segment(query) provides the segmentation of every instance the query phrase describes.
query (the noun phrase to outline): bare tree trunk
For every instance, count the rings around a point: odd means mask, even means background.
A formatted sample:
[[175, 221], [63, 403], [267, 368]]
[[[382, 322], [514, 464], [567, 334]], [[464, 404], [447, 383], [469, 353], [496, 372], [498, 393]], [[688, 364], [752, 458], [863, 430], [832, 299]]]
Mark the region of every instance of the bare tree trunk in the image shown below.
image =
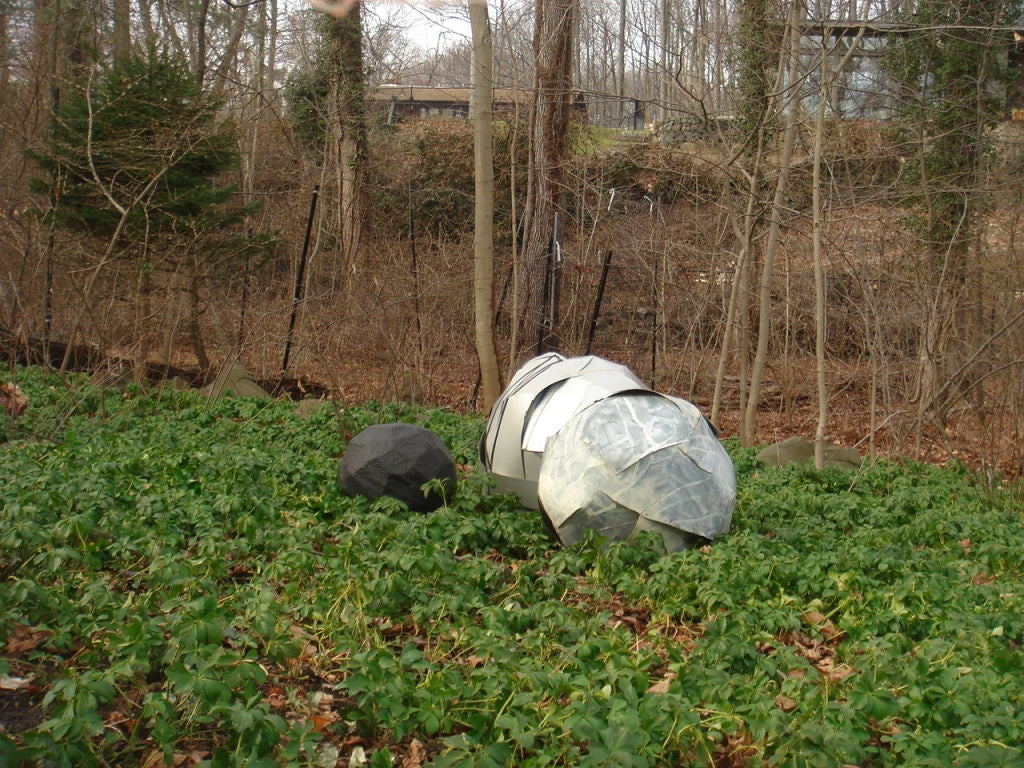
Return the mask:
[[[172, 17], [172, 13], [169, 8], [170, 0], [159, 0], [155, 3], [159, 24], [159, 30], [160, 42], [178, 55], [190, 62], [192, 69], [196, 71], [196, 60], [194, 26], [195, 22], [191, 11], [186, 12], [185, 30], [186, 34], [184, 41], [179, 31], [180, 24]], [[156, 42], [157, 36], [150, 37], [150, 42]]]
[[626, 117], [625, 96], [626, 92], [625, 85], [625, 60], [627, 24], [627, 0], [620, 0], [619, 5], [618, 31], [616, 71], [616, 94], [619, 100], [618, 113], [621, 128], [621, 121]]
[[358, 250], [364, 213], [361, 190], [362, 175], [367, 150], [364, 94], [365, 86], [362, 47], [361, 3], [355, 2], [346, 15], [328, 20], [328, 33], [333, 84], [333, 125], [339, 153], [341, 231], [340, 236], [342, 264], [348, 265], [352, 263]]
[[510, 378], [514, 370], [517, 357], [520, 326], [516, 319], [521, 316], [522, 287], [522, 267], [520, 255], [519, 206], [518, 186], [517, 182], [519, 165], [518, 138], [521, 121], [517, 104], [513, 131], [510, 141], [510, 182], [511, 234], [512, 284], [511, 288], [512, 304], [511, 315], [512, 319], [509, 343], [508, 374]]
[[669, 103], [669, 91], [671, 83], [670, 64], [670, 50], [671, 32], [670, 28], [671, 10], [671, 0], [662, 0], [659, 14], [660, 18], [659, 31], [659, 65], [657, 94], [659, 103], [658, 113], [661, 119], [665, 120], [670, 116]]
[[[723, 333], [715, 383], [710, 419], [713, 423], [717, 422], [722, 402], [726, 370], [731, 352], [730, 348], [734, 335], [737, 339], [736, 356], [745, 359], [747, 354], [744, 326], [748, 311], [746, 299], [749, 283], [747, 276], [750, 270], [749, 264], [752, 246], [752, 236], [751, 232], [756, 200], [757, 173], [755, 165], [755, 173], [748, 176], [748, 190], [746, 194], [746, 207], [743, 213], [743, 227], [741, 228], [734, 214], [730, 212], [730, 219], [741, 247], [736, 262], [726, 312], [726, 323]], [[742, 397], [739, 405], [742, 413], [743, 403]], [[760, 164], [759, 155], [756, 164]]]
[[127, 57], [131, 53], [130, 18], [131, 0], [113, 0], [113, 9], [112, 51], [114, 58], [119, 59]]
[[194, 58], [193, 66], [197, 82], [201, 85], [204, 83], [206, 69], [207, 43], [207, 36], [206, 29], [210, 0], [199, 0], [198, 15], [194, 22], [195, 28]]
[[231, 74], [236, 68], [236, 62], [246, 25], [247, 16], [252, 5], [234, 11], [235, 15], [231, 29], [231, 33], [227, 44], [223, 48], [219, 62], [210, 82], [215, 92], [221, 92], [230, 84]]
[[693, 71], [695, 78], [695, 90], [702, 104], [707, 105], [711, 91], [708, 81], [709, 77], [708, 64], [709, 32], [705, 0], [696, 0], [694, 4], [694, 28], [696, 33], [694, 42], [693, 59]]
[[152, 344], [149, 326], [152, 321], [151, 313], [153, 284], [150, 265], [143, 259], [139, 265], [138, 288], [138, 300], [136, 321], [137, 327], [136, 331], [137, 339], [133, 368], [133, 381], [138, 384], [144, 383], [146, 376], [146, 370]]
[[[827, 338], [826, 315], [827, 298], [826, 293], [825, 268], [822, 243], [823, 213], [821, 172], [823, 151], [825, 114], [834, 78], [843, 72], [854, 51], [858, 46], [865, 30], [861, 29], [855, 39], [850, 43], [842, 60], [834, 70], [829, 66], [831, 50], [821, 50], [819, 96], [813, 145], [812, 185], [812, 243], [815, 290], [815, 324], [816, 384], [818, 399], [818, 417], [815, 435], [815, 467], [821, 469], [824, 464], [824, 453], [829, 416], [829, 403], [826, 373], [826, 344]], [[829, 40], [829, 30], [825, 29], [822, 42]]]
[[480, 368], [483, 397], [483, 410], [488, 410], [500, 395], [501, 388], [494, 334], [494, 269], [493, 265], [494, 187], [492, 111], [493, 48], [487, 5], [481, 2], [470, 2], [469, 8], [473, 42], [473, 87], [470, 111], [474, 129], [475, 214], [474, 229], [474, 296], [476, 345]]
[[815, 320], [816, 381], [818, 400], [818, 418], [816, 427], [814, 459], [816, 468], [821, 469], [824, 463], [824, 451], [828, 421], [828, 392], [825, 367], [826, 321], [826, 294], [825, 271], [822, 249], [822, 226], [821, 171], [824, 135], [825, 111], [828, 91], [827, 58], [823, 50], [820, 70], [821, 80], [813, 146], [812, 191], [812, 246], [814, 270], [815, 298], [814, 312]]
[[[749, 395], [744, 412], [740, 438], [744, 445], [752, 445], [755, 439], [757, 414], [760, 403], [760, 392], [766, 365], [771, 329], [771, 282], [779, 245], [782, 219], [786, 211], [785, 201], [796, 130], [796, 122], [799, 99], [795, 83], [789, 82], [789, 96], [785, 100], [785, 119], [782, 150], [780, 156], [778, 174], [770, 216], [770, 221], [759, 286], [758, 329], [757, 347], [751, 371]], [[798, 26], [800, 0], [793, 2], [788, 29], [790, 46], [788, 66], [792, 78], [796, 77], [800, 37]]]
[[553, 347], [556, 342], [553, 328], [547, 328], [544, 315], [546, 278], [550, 252], [554, 245], [556, 216], [562, 208], [564, 163], [568, 150], [567, 138], [571, 99], [572, 36], [575, 0], [537, 0], [533, 46], [535, 60], [534, 91], [531, 119], [530, 154], [522, 256], [525, 296], [521, 321], [524, 339], [537, 338], [537, 351]]
[[168, 274], [166, 278], [165, 299], [160, 318], [162, 324], [160, 362], [165, 368], [169, 368], [173, 363], [177, 336], [184, 312], [182, 305], [184, 290], [181, 285], [181, 274], [182, 270], [180, 264], [176, 264], [174, 270]]
[[8, 8], [6, 3], [0, 3], [0, 104], [6, 104], [10, 78], [10, 22]]
[[266, 68], [267, 74], [264, 86], [271, 99], [274, 92], [274, 81], [276, 69], [276, 61], [278, 30], [278, 0], [269, 0], [269, 23], [268, 38], [266, 48], [267, 52], [266, 57]]
[[201, 302], [199, 282], [199, 276], [195, 273], [189, 278], [188, 293], [188, 305], [186, 326], [191, 345], [199, 367], [204, 377], [208, 376], [211, 372], [211, 364], [199, 321]]
[[156, 33], [153, 21], [153, 11], [152, 4], [147, 0], [142, 0], [138, 3], [140, 24], [146, 44], [150, 44], [156, 41]]

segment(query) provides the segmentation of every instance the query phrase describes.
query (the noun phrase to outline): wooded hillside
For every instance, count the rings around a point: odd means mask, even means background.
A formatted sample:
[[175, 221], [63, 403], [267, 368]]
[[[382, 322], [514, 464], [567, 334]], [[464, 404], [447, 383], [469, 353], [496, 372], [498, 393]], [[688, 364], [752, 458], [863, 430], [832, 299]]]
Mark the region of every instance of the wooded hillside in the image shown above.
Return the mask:
[[[750, 445], [800, 433], [880, 452], [901, 451], [936, 460], [962, 459], [989, 472], [1021, 473], [1024, 396], [1024, 290], [1018, 243], [1023, 143], [1012, 109], [1017, 80], [1012, 3], [935, 2], [850, 9], [748, 0], [734, 3], [567, 3], [577, 18], [567, 99], [575, 104], [543, 218], [556, 234], [528, 242], [533, 173], [555, 173], [533, 167], [536, 104], [504, 109], [494, 124], [494, 328], [503, 380], [534, 350], [537, 317], [545, 340], [567, 354], [594, 353], [628, 364], [654, 387], [696, 401], [723, 430]], [[349, 402], [372, 398], [428, 401], [460, 409], [483, 408], [474, 335], [474, 140], [466, 121], [405, 118], [361, 95], [384, 79], [415, 85], [469, 86], [472, 43], [456, 40], [432, 57], [415, 48], [401, 19], [385, 7], [363, 4], [361, 17], [316, 6], [289, 16], [269, 0], [248, 5], [6, 4], [3, 12], [0, 260], [7, 359], [110, 369], [110, 376], [150, 380], [174, 368], [201, 382], [237, 360], [268, 386], [328, 393]], [[506, 10], [493, 16], [495, 85], [531, 93], [533, 54], [521, 41], [543, 20]]]

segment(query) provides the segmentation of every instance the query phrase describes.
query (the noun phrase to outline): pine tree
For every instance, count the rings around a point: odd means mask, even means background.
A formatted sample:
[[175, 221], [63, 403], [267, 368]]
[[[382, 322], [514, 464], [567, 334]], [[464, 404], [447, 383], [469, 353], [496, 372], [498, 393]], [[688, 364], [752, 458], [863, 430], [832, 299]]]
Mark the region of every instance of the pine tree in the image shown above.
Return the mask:
[[54, 183], [35, 180], [35, 191], [48, 191], [52, 198], [52, 213], [58, 225], [91, 236], [116, 239], [123, 250], [143, 245], [150, 249], [157, 234], [172, 242], [214, 239], [223, 247], [231, 230], [253, 208], [232, 203], [235, 187], [219, 183], [222, 176], [237, 167], [236, 137], [230, 124], [217, 118], [220, 104], [203, 93], [185, 64], [166, 55], [154, 52], [116, 60], [110, 68], [64, 99], [44, 151], [32, 156]]
[[[158, 315], [152, 294], [162, 290], [165, 299], [183, 292], [189, 297], [184, 324], [199, 367], [208, 372], [211, 363], [200, 327], [203, 285], [218, 271], [268, 247], [272, 237], [244, 233], [243, 220], [259, 206], [235, 201], [235, 188], [220, 180], [239, 165], [234, 126], [219, 117], [220, 103], [206, 94], [185, 62], [152, 50], [144, 55], [119, 58], [106, 70], [91, 77], [62, 101], [43, 151], [31, 155], [48, 179], [32, 181], [35, 191], [49, 195], [48, 214], [55, 225], [84, 235], [87, 242], [98, 242], [94, 258], [67, 331], [69, 354], [92, 304], [100, 275], [117, 262], [137, 271], [134, 339], [120, 339], [135, 348], [135, 376], [143, 378], [158, 334], [174, 330], [151, 326]], [[170, 351], [174, 336], [164, 337], [161, 348]]]

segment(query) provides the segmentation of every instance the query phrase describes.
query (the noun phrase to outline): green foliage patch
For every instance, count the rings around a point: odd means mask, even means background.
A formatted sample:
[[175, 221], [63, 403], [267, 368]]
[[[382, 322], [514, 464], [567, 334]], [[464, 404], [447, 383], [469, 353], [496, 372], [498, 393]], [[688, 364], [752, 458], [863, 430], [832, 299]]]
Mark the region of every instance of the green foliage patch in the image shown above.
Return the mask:
[[32, 155], [51, 180], [34, 180], [35, 190], [53, 195], [52, 212], [60, 225], [92, 235], [118, 233], [140, 241], [159, 231], [181, 237], [237, 224], [253, 208], [228, 205], [235, 189], [217, 185], [217, 178], [238, 166], [237, 138], [231, 125], [218, 119], [219, 102], [204, 95], [184, 62], [151, 50], [146, 56], [124, 58], [67, 97], [53, 125], [44, 152]]
[[[1012, 497], [977, 488], [965, 471], [883, 462], [855, 474], [760, 467], [752, 452], [732, 446], [740, 487], [733, 531], [711, 546], [666, 557], [648, 538], [605, 547], [594, 539], [573, 550], [556, 547], [536, 514], [520, 511], [473, 467], [482, 418], [390, 404], [319, 410], [300, 420], [292, 403], [229, 399], [214, 404], [192, 393], [96, 390], [86, 380], [18, 369], [14, 375], [31, 402], [0, 448], [0, 649], [0, 756], [7, 764], [96, 765], [321, 766], [364, 756], [368, 765], [649, 766], [1021, 765], [1024, 760], [1024, 678], [1021, 663], [1024, 537]], [[369, 424], [397, 420], [419, 423], [442, 435], [462, 469], [457, 496], [436, 514], [413, 514], [396, 502], [344, 498], [334, 476], [347, 439]], [[27, 716], [9, 720], [16, 703]]]

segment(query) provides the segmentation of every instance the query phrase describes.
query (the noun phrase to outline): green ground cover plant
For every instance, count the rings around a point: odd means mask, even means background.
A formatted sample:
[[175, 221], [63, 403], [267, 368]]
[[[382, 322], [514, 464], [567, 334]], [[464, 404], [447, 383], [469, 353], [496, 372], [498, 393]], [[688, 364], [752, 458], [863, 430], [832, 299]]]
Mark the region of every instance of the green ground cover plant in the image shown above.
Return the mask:
[[[84, 378], [17, 369], [11, 374], [30, 400], [0, 446], [0, 763], [48, 766], [670, 766], [1024, 766], [1023, 533], [1016, 490], [977, 486], [966, 470], [883, 461], [855, 473], [760, 466], [754, 452], [729, 445], [737, 468], [739, 495], [732, 532], [711, 546], [667, 556], [648, 538], [607, 546], [594, 539], [565, 550], [550, 540], [538, 516], [491, 492], [474, 459], [483, 418], [392, 404], [320, 409], [301, 419], [290, 402], [228, 399], [213, 403], [191, 392], [97, 389]], [[457, 496], [435, 514], [412, 513], [396, 502], [344, 498], [336, 488], [335, 469], [348, 439], [369, 424], [400, 420], [422, 424], [444, 437], [461, 469]]]

